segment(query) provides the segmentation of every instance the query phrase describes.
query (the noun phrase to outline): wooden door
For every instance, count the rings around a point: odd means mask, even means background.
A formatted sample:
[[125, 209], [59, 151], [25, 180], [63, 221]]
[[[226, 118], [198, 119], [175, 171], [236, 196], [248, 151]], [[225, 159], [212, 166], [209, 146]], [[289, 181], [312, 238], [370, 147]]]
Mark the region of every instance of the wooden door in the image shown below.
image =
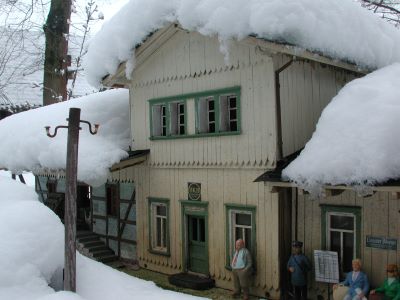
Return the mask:
[[208, 274], [208, 269], [207, 242], [206, 244], [207, 237], [205, 221], [205, 216], [194, 216], [188, 215], [188, 244], [189, 264], [188, 269], [193, 272], [199, 273]]

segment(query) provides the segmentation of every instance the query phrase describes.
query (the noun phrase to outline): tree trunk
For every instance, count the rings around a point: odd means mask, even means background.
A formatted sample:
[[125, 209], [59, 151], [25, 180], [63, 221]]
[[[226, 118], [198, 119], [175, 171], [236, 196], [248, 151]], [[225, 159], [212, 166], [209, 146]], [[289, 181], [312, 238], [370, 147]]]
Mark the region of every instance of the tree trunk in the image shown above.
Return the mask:
[[67, 100], [67, 71], [68, 61], [67, 57], [68, 49], [68, 44], [69, 24], [71, 12], [71, 0], [52, 0], [50, 9], [44, 29], [46, 40], [45, 58], [44, 67], [43, 100], [43, 105], [47, 105]]

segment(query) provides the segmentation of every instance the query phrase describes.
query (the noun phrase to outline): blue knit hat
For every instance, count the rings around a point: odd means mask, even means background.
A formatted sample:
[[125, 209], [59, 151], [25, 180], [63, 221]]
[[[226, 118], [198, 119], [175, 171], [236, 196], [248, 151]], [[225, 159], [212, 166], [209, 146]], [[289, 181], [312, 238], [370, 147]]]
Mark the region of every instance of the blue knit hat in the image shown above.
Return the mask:
[[299, 241], [295, 240], [297, 241], [293, 241], [292, 243], [292, 247], [299, 248], [301, 248], [303, 246], [303, 242]]

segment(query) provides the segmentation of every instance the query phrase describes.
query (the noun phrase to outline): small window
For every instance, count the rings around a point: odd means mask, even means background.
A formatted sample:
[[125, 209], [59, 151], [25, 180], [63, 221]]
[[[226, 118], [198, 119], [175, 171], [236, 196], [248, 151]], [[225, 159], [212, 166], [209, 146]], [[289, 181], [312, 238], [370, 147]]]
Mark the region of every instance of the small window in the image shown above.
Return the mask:
[[153, 130], [152, 135], [155, 136], [167, 136], [167, 106], [165, 105], [153, 105], [152, 108], [152, 120], [153, 124], [152, 129]]
[[228, 229], [227, 228], [228, 237], [227, 258], [226, 262], [228, 267], [235, 249], [235, 242], [239, 239], [243, 239], [246, 247], [252, 254], [254, 260], [256, 251], [255, 243], [255, 208], [251, 207], [242, 207], [231, 205], [227, 205], [227, 223]]
[[174, 103], [170, 103], [170, 109], [171, 115], [170, 113], [171, 125], [171, 135], [184, 135], [186, 134], [185, 125], [185, 103], [183, 102], [176, 102]]
[[361, 215], [360, 208], [352, 207], [346, 207], [323, 205], [325, 206], [321, 206], [322, 210], [322, 231], [323, 243], [327, 250], [334, 251], [338, 253], [340, 273], [343, 276], [352, 270], [352, 259], [356, 258], [360, 258], [360, 233]]
[[47, 184], [46, 182], [46, 186], [48, 194], [56, 193], [57, 191], [57, 181], [52, 179], [48, 179]]
[[150, 238], [150, 250], [157, 253], [164, 254], [169, 254], [169, 236], [168, 227], [169, 201], [164, 199], [157, 199], [151, 198], [149, 204], [149, 217], [150, 224], [149, 228]]
[[110, 216], [117, 217], [118, 215], [118, 194], [117, 185], [112, 185], [110, 184], [106, 186], [106, 190], [107, 210], [107, 215]]
[[197, 133], [217, 133], [236, 132], [240, 131], [239, 93], [239, 88], [235, 92], [227, 93], [221, 93], [216, 90], [215, 94], [198, 98], [197, 103]]

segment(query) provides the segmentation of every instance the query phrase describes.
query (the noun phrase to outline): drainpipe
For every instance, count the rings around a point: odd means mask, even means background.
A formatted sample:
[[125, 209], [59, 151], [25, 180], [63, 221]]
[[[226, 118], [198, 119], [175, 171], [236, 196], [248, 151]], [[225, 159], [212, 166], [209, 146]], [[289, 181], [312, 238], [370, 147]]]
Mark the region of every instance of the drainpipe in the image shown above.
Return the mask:
[[277, 135], [277, 149], [278, 153], [277, 157], [277, 161], [283, 157], [283, 149], [282, 130], [281, 111], [280, 90], [280, 85], [279, 74], [291, 65], [294, 61], [293, 57], [292, 59], [277, 70], [275, 72], [275, 82], [276, 104], [276, 113]]

